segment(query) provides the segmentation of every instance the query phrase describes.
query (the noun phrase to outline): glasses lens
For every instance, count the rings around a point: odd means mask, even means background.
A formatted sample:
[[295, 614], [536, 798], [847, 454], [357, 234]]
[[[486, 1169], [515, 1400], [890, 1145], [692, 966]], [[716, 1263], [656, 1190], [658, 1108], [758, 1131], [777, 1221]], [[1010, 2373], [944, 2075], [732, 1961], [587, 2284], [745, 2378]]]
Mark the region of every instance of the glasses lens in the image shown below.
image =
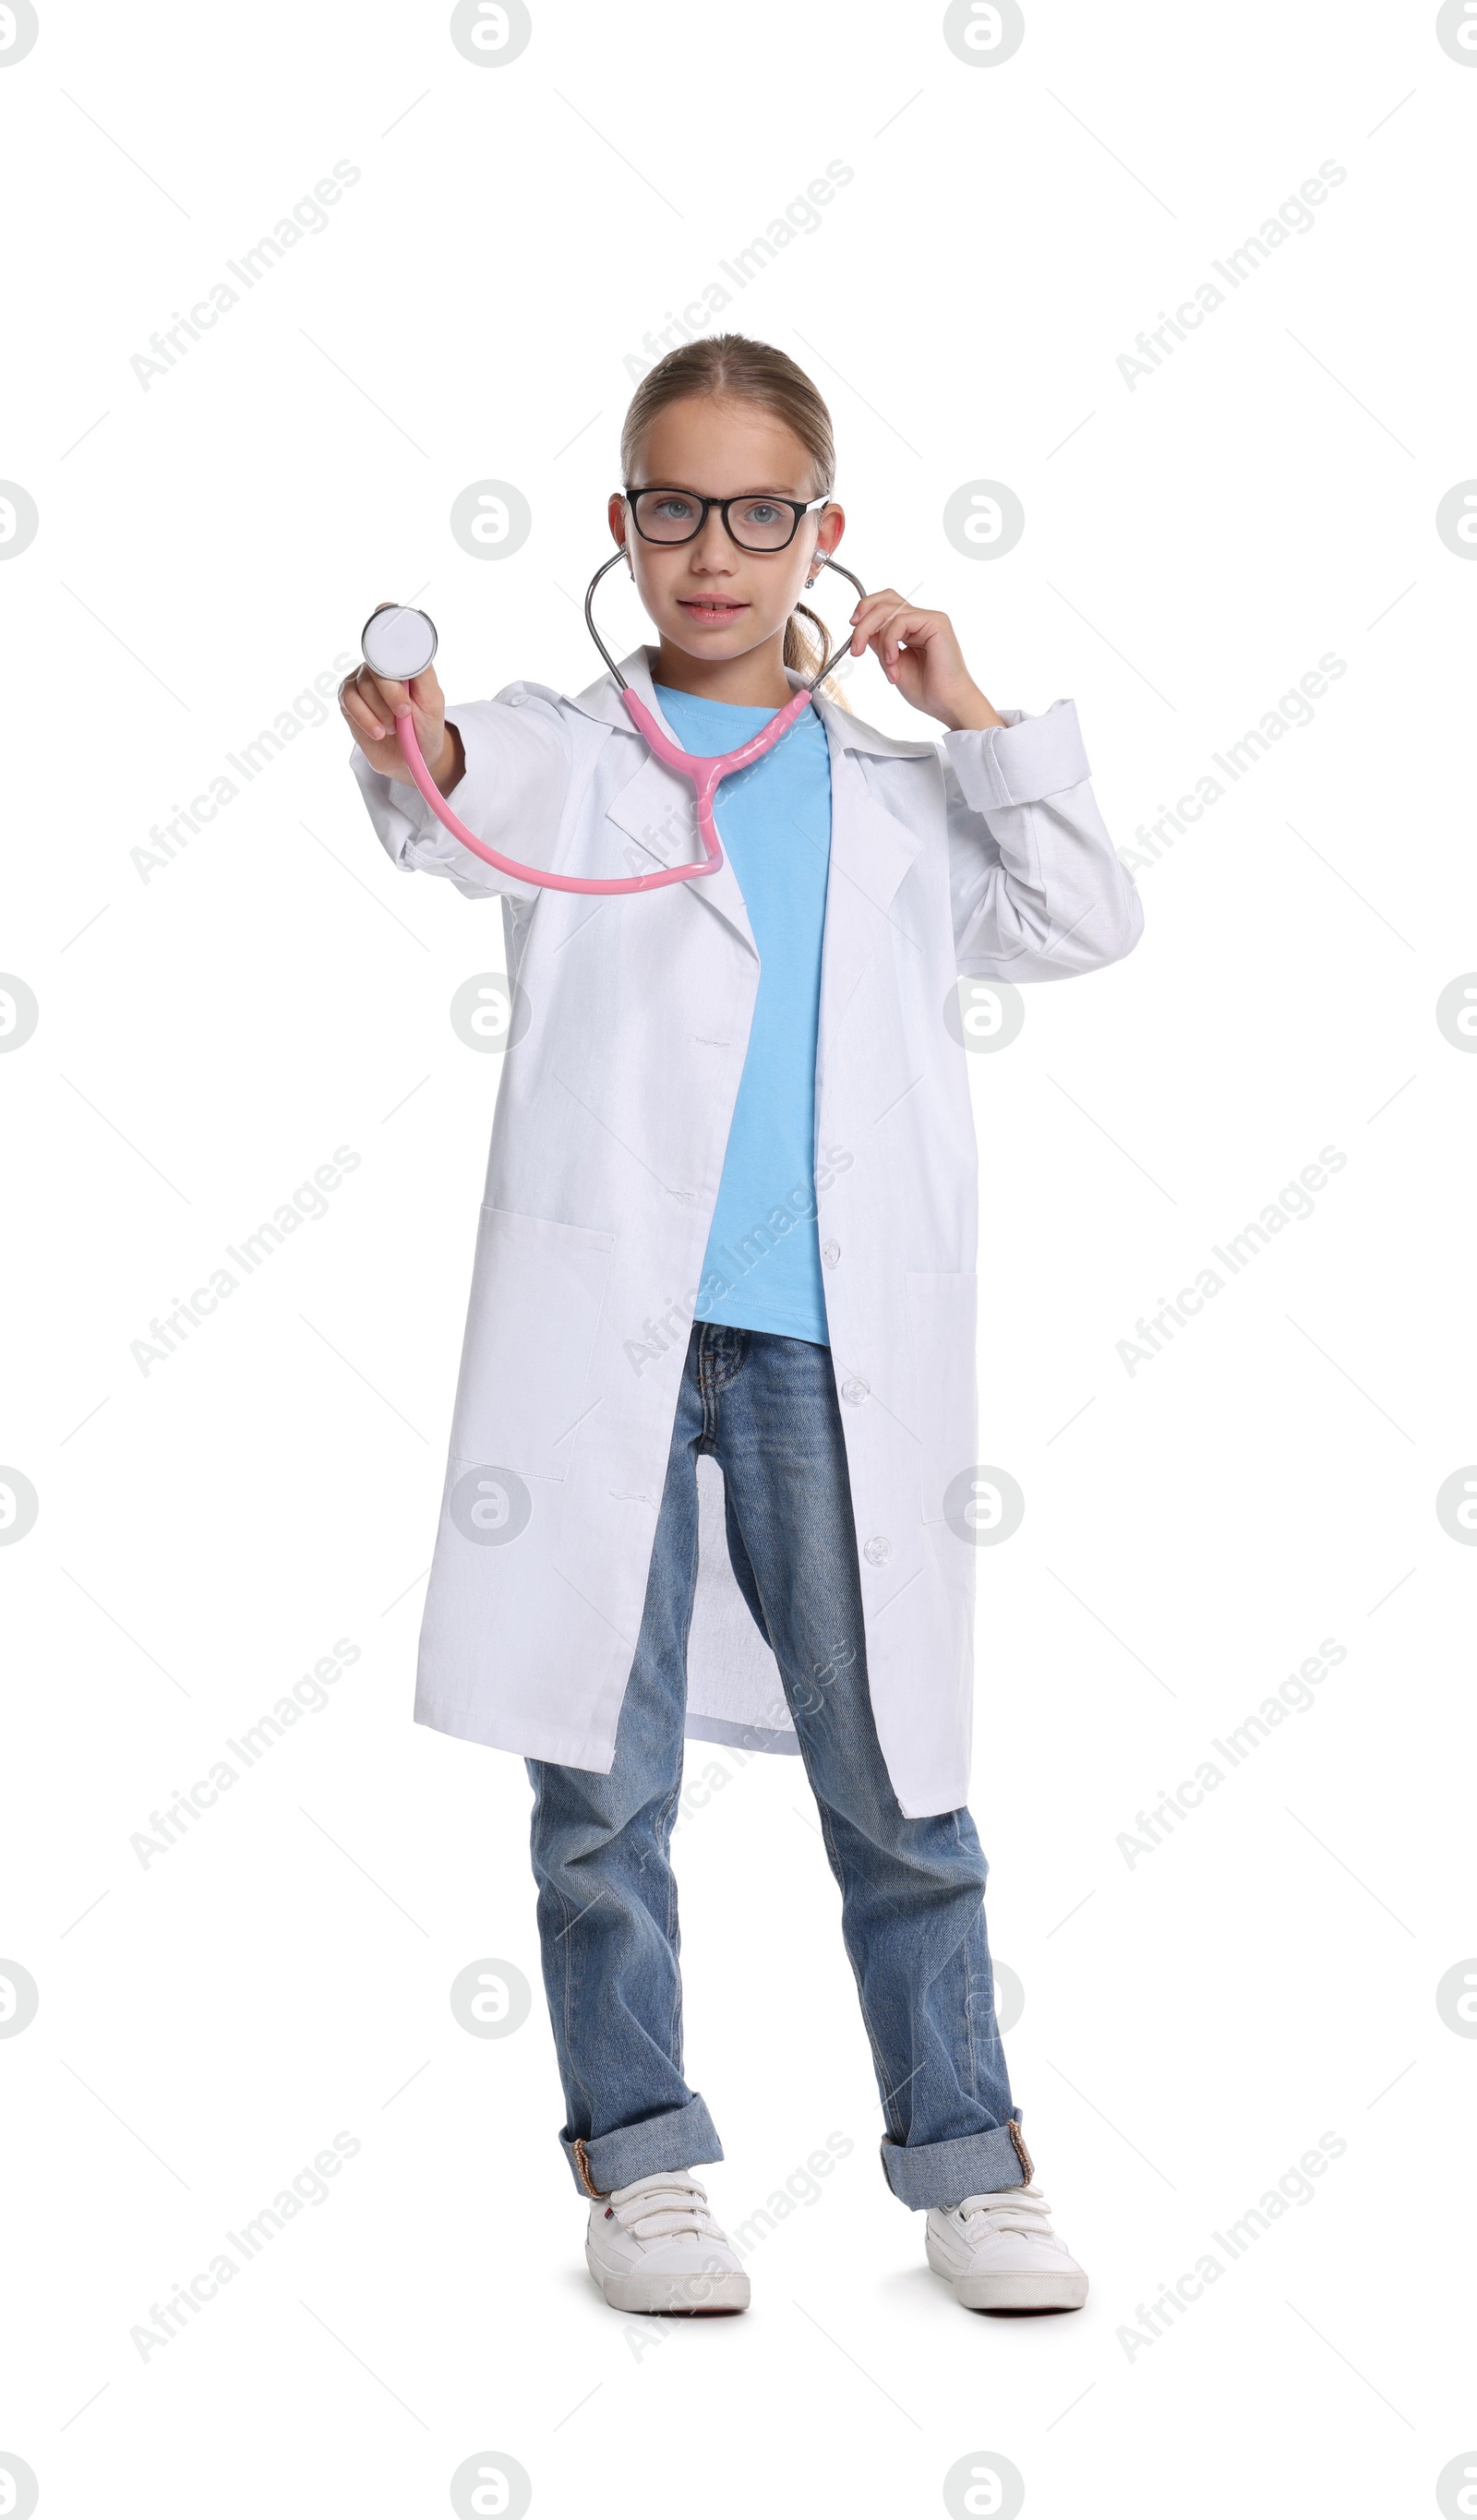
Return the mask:
[[[697, 531], [702, 512], [700, 501], [691, 494], [672, 489], [651, 489], [636, 493], [634, 502], [637, 529], [648, 540], [664, 543], [680, 543], [693, 538]], [[757, 495], [734, 501], [730, 510], [730, 526], [735, 540], [744, 548], [758, 552], [782, 550], [792, 540], [796, 524], [792, 508]]]
[[677, 490], [649, 490], [637, 493], [634, 502], [637, 529], [645, 538], [658, 542], [678, 543], [691, 538], [696, 532], [702, 512], [700, 502]]
[[793, 509], [767, 499], [755, 497], [736, 502], [730, 509], [730, 522], [734, 537], [745, 548], [758, 551], [783, 549], [792, 538], [795, 527]]

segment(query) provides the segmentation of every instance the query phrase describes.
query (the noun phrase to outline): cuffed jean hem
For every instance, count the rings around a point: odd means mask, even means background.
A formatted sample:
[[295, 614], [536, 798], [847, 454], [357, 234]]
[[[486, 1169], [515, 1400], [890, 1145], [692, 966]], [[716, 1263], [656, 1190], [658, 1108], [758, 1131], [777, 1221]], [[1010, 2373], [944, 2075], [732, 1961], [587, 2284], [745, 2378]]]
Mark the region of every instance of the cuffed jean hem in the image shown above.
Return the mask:
[[658, 2172], [690, 2169], [694, 2164], [720, 2161], [725, 2156], [701, 2093], [694, 2093], [687, 2105], [594, 2138], [570, 2138], [562, 2130], [559, 2138], [577, 2189], [586, 2196], [608, 2195], [612, 2190]]
[[1004, 2127], [958, 2139], [910, 2147], [883, 2137], [880, 2146], [883, 2171], [894, 2193], [913, 2210], [955, 2207], [967, 2195], [993, 2192], [1028, 2183], [1035, 2170], [1021, 2135], [1018, 2117], [1012, 2117]]

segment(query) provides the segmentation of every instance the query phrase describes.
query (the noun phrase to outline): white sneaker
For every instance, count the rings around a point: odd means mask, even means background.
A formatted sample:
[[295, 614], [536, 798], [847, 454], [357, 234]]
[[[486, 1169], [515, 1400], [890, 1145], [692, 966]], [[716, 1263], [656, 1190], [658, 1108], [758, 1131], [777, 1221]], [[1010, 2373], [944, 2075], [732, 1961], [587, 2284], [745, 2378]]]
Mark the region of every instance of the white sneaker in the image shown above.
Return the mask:
[[742, 2311], [749, 2306], [750, 2281], [706, 2202], [706, 2189], [688, 2172], [662, 2172], [625, 2185], [592, 2201], [585, 2252], [590, 2272], [608, 2305], [623, 2312], [691, 2314]]
[[982, 2310], [1057, 2310], [1081, 2308], [1087, 2298], [1088, 2276], [1050, 2227], [1048, 2201], [1033, 2182], [1010, 2189], [970, 2195], [953, 2209], [931, 2209], [926, 2222], [926, 2251], [930, 2267], [953, 2281], [958, 2300], [965, 2307]]

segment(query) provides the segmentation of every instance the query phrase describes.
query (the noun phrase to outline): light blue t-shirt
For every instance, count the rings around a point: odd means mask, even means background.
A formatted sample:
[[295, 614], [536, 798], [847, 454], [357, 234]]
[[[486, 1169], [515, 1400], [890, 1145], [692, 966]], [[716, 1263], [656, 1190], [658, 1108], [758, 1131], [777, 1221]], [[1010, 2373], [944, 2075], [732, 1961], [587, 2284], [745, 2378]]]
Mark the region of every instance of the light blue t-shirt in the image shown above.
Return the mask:
[[[814, 1174], [815, 1070], [831, 811], [828, 745], [819, 714], [809, 707], [767, 755], [720, 783], [714, 805], [717, 828], [742, 895], [762, 966], [750, 1035], [731, 1127], [695, 1310], [697, 1319], [829, 1344], [816, 1221]], [[659, 708], [686, 751], [708, 756], [735, 749], [778, 713], [772, 709], [718, 702], [655, 685]]]

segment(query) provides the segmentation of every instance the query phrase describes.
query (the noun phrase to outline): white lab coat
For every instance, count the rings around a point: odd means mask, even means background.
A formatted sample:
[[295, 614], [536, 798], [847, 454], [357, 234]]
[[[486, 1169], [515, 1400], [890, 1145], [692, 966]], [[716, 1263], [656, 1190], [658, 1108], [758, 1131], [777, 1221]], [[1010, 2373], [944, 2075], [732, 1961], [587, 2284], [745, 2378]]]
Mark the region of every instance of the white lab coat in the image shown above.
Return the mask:
[[[500, 893], [515, 1014], [494, 1121], [443, 1499], [420, 1643], [416, 1721], [536, 1759], [607, 1773], [639, 1630], [682, 1370], [758, 982], [759, 960], [734, 868], [644, 895], [603, 898], [521, 887], [461, 846], [410, 787], [377, 776], [356, 746], [351, 759], [376, 831], [396, 867], [447, 876], [470, 900]], [[945, 1491], [976, 1462], [976, 1149], [963, 1048], [944, 1013], [960, 973], [1017, 982], [1065, 978], [1125, 956], [1141, 932], [1141, 906], [1099, 817], [1072, 701], [995, 729], [895, 739], [821, 698], [833, 788], [816, 1070], [817, 1227], [858, 1541], [870, 1688], [880, 1745], [904, 1815], [947, 1813], [966, 1802], [972, 1712], [974, 1549], [944, 1516]], [[649, 753], [608, 672], [572, 699], [533, 681], [451, 709], [468, 761], [451, 806], [489, 844], [525, 863], [606, 878], [699, 856], [691, 786]], [[776, 1750], [797, 1748], [778, 1669], [738, 1590], [723, 1539], [721, 1472], [703, 1457], [699, 1579], [689, 1654], [688, 1736]], [[622, 660], [624, 678], [659, 718], [646, 648]]]

